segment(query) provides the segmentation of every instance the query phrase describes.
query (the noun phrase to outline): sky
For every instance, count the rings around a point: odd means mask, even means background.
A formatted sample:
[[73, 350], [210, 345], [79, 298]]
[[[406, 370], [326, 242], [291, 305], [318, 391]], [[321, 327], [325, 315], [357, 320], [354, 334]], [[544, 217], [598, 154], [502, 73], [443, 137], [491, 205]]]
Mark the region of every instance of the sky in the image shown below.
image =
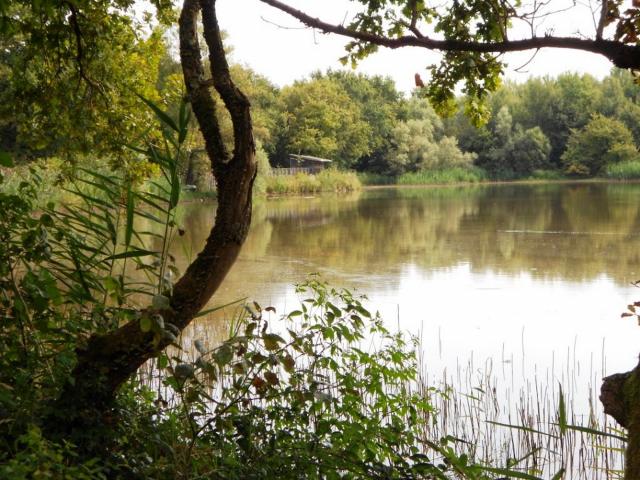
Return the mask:
[[[328, 35], [304, 27], [295, 19], [280, 11], [257, 0], [218, 0], [218, 16], [221, 26], [229, 35], [229, 41], [233, 48], [232, 60], [247, 65], [279, 86], [283, 86], [308, 77], [313, 71], [343, 68], [338, 59], [345, 54], [344, 46], [348, 39], [335, 35]], [[606, 76], [611, 68], [611, 63], [603, 57], [594, 54], [571, 50], [547, 49], [539, 52], [520, 72], [516, 70], [531, 59], [531, 52], [506, 55], [503, 59], [508, 65], [505, 78], [518, 82], [526, 81], [531, 76], [557, 75], [563, 72], [589, 73], [599, 78]], [[419, 48], [405, 48], [396, 50], [382, 49], [361, 63], [356, 71], [372, 75], [392, 76], [401, 91], [410, 92], [414, 85], [414, 74], [419, 72], [424, 80], [428, 78], [427, 67], [438, 61], [439, 55], [435, 52]], [[551, 16], [537, 26], [537, 35], [541, 36], [548, 32], [557, 35], [582, 35], [593, 36], [594, 29], [592, 17], [588, 5], [590, 0], [585, 0], [569, 11]], [[288, 4], [331, 23], [340, 24], [356, 12], [356, 3], [346, 0], [288, 0]], [[555, 9], [573, 5], [573, 0], [552, 0]], [[512, 37], [525, 36], [527, 32], [520, 26], [516, 26], [517, 30]]]

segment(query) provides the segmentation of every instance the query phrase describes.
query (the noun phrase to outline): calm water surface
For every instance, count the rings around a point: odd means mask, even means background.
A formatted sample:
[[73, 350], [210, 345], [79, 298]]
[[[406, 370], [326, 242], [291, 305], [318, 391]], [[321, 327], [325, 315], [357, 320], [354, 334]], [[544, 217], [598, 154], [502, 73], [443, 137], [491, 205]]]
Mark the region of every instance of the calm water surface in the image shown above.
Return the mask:
[[[368, 190], [351, 196], [271, 199], [256, 205], [251, 232], [240, 257], [212, 304], [221, 304], [246, 296], [264, 305], [274, 305], [280, 313], [295, 307], [296, 299], [292, 284], [302, 281], [310, 272], [318, 272], [333, 285], [354, 288], [368, 296], [371, 309], [379, 310], [390, 325], [421, 335], [427, 372], [436, 377], [446, 370], [453, 376], [464, 366], [491, 370], [511, 384], [535, 377], [550, 381], [598, 386], [603, 372], [626, 371], [635, 365], [640, 348], [640, 329], [633, 320], [619, 318], [628, 303], [640, 299], [640, 291], [630, 283], [640, 278], [640, 184], [502, 185], [472, 187]], [[184, 221], [187, 233], [178, 249], [184, 261], [201, 247], [211, 225], [212, 205], [197, 203], [186, 206]], [[225, 335], [220, 315], [200, 320], [195, 331], [205, 329], [212, 336]]]

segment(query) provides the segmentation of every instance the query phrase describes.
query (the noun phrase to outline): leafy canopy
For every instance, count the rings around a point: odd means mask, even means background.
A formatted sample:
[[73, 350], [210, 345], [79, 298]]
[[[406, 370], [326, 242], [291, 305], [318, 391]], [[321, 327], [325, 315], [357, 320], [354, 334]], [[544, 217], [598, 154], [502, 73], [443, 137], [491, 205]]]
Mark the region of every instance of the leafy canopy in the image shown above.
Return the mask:
[[[401, 37], [420, 21], [432, 25], [434, 32], [441, 33], [446, 40], [494, 42], [506, 40], [506, 29], [505, 20], [510, 12], [508, 4], [504, 2], [492, 2], [480, 1], [454, 2], [453, 6], [442, 10], [428, 6], [424, 0], [392, 0], [388, 1], [372, 0], [357, 0], [367, 8], [358, 14], [348, 28], [355, 30], [395, 38]], [[444, 53], [444, 58], [440, 65], [429, 66], [430, 78], [425, 94], [432, 102], [440, 114], [451, 114], [456, 110], [455, 91], [456, 85], [460, 82], [464, 84], [463, 91], [469, 99], [466, 105], [466, 112], [478, 123], [488, 120], [489, 112], [485, 103], [488, 93], [496, 90], [500, 84], [500, 76], [505, 66], [494, 53], [482, 52], [452, 52]], [[378, 49], [377, 45], [353, 39], [347, 46], [348, 54], [341, 59], [345, 64], [349, 62], [354, 66], [361, 60]]]
[[50, 0], [31, 1], [19, 0], [10, 2], [0, 1], [0, 130], [2, 138], [1, 149], [12, 151], [26, 157], [57, 155], [71, 157], [77, 154], [123, 154], [122, 144], [134, 138], [139, 138], [153, 119], [140, 105], [136, 93], [157, 100], [156, 87], [158, 65], [166, 49], [158, 23], [172, 21], [171, 1], [155, 0], [146, 6], [155, 6], [156, 14], [139, 14], [138, 4], [131, 0], [77, 0], [66, 2]]
[[318, 156], [333, 159], [342, 167], [347, 167], [353, 164], [357, 159], [371, 152], [368, 143], [370, 126], [365, 122], [359, 105], [351, 99], [337, 83], [328, 78], [319, 78], [308, 82], [298, 82], [282, 90], [282, 101], [285, 108], [283, 134], [291, 152]]

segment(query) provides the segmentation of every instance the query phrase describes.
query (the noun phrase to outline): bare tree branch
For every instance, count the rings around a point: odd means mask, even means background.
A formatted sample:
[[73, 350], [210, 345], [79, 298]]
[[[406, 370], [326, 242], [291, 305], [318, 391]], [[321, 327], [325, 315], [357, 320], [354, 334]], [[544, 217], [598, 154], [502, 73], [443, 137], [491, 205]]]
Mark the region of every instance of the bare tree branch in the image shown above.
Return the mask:
[[96, 90], [104, 97], [106, 97], [103, 87], [89, 77], [86, 72], [84, 66], [85, 59], [83, 43], [83, 36], [79, 21], [79, 13], [75, 5], [70, 1], [66, 1], [65, 3], [69, 8], [70, 13], [68, 19], [74, 33], [76, 45], [76, 55], [75, 62], [79, 77], [79, 87], [81, 81], [84, 80], [88, 86]]
[[608, 0], [602, 0], [601, 5], [601, 9], [600, 16], [596, 31], [596, 39], [602, 39], [604, 30], [606, 23], [608, 12]]

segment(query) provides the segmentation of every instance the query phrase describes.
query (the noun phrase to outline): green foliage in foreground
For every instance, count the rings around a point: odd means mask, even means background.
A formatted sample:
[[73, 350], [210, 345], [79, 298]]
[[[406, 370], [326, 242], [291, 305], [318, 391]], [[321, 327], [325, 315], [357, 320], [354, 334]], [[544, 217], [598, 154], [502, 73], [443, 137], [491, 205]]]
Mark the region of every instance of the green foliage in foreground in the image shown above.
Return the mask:
[[[170, 123], [175, 132], [165, 131], [166, 145], [160, 148], [148, 143], [148, 149], [135, 149], [148, 155], [162, 172], [162, 181], [151, 181], [146, 189], [137, 192], [134, 179], [79, 168], [66, 190], [75, 200], [58, 209], [50, 202], [43, 211], [36, 186], [41, 180], [35, 168], [30, 172], [33, 183], [22, 181], [16, 193], [0, 192], [0, 341], [0, 443], [0, 462], [14, 462], [38, 438], [31, 430], [36, 427], [50, 433], [59, 431], [77, 415], [91, 415], [83, 405], [66, 405], [63, 412], [52, 405], [67, 381], [74, 364], [76, 348], [82, 345], [90, 335], [107, 332], [139, 315], [139, 302], [156, 305], [167, 301], [166, 295], [177, 272], [173, 257], [168, 254], [169, 241], [177, 233], [176, 216], [180, 187], [177, 168], [181, 142], [185, 140], [189, 115], [183, 106], [178, 121]], [[95, 418], [96, 424], [104, 423], [97, 431], [79, 431], [53, 442], [55, 435], [45, 437], [42, 449], [51, 444], [51, 456], [74, 449], [67, 444], [80, 441], [85, 452], [105, 448], [113, 436], [102, 420]], [[56, 478], [69, 478], [51, 471], [48, 475]]]
[[295, 194], [308, 194], [326, 192], [337, 192], [341, 193], [355, 191], [361, 189], [361, 184], [357, 175], [353, 172], [334, 170], [336, 169], [326, 169], [314, 175], [302, 173], [290, 176], [286, 175], [268, 176], [264, 178], [264, 189], [266, 193], [272, 195]]
[[79, 459], [74, 445], [66, 442], [57, 443], [44, 438], [40, 429], [33, 424], [25, 434], [20, 437], [15, 445], [17, 452], [14, 457], [7, 460], [0, 456], [0, 477], [9, 480], [43, 479], [48, 478], [71, 480], [101, 480], [106, 478], [104, 468], [96, 458], [85, 460]]
[[[134, 211], [135, 197], [129, 187], [117, 191], [118, 179], [85, 172], [94, 190], [76, 190], [86, 207], [34, 216], [31, 200], [36, 190], [23, 184], [20, 196], [2, 194], [3, 217], [0, 226], [2, 263], [0, 344], [4, 353], [0, 358], [0, 476], [12, 480], [31, 478], [258, 478], [462, 478], [487, 479], [495, 477], [462, 452], [456, 439], [449, 437], [429, 439], [428, 428], [435, 412], [430, 399], [440, 392], [419, 386], [415, 342], [385, 330], [380, 318], [366, 311], [360, 299], [347, 291], [332, 289], [316, 279], [300, 286], [301, 307], [276, 320], [274, 310], [254, 305], [235, 321], [229, 340], [213, 348], [196, 339], [193, 355], [178, 348], [158, 357], [152, 374], [147, 380], [131, 381], [122, 391], [108, 418], [96, 418], [95, 427], [62, 437], [50, 424], [52, 419], [61, 424], [84, 410], [82, 405], [52, 406], [73, 365], [76, 345], [92, 333], [108, 330], [135, 311], [135, 293], [146, 293], [153, 306], [165, 303], [172, 266], [166, 253], [167, 242], [150, 230], [137, 231], [132, 217], [138, 213], [149, 220], [150, 210]], [[159, 185], [154, 197], [143, 197], [156, 204], [168, 202], [166, 226], [172, 232], [177, 195]], [[139, 328], [163, 335], [173, 334], [162, 318], [141, 316]], [[149, 274], [149, 282], [137, 282], [127, 276], [127, 260]], [[142, 233], [149, 234], [148, 245], [162, 240], [158, 255], [144, 248]], [[118, 218], [124, 225], [122, 236], [117, 231]], [[150, 265], [142, 260], [149, 257], [158, 260]]]
[[[500, 475], [537, 479], [530, 473], [518, 470], [518, 461], [508, 463], [508, 468], [477, 464], [464, 442], [450, 436], [430, 438], [430, 427], [436, 413], [432, 400], [442, 393], [420, 382], [415, 342], [386, 330], [379, 316], [370, 314], [360, 298], [345, 290], [335, 290], [315, 278], [298, 287], [302, 307], [276, 319], [275, 310], [254, 304], [234, 321], [229, 339], [214, 347], [195, 339], [193, 352], [185, 352], [175, 336], [180, 333], [160, 316], [140, 309], [140, 300], [160, 311], [170, 300], [172, 280], [178, 273], [168, 245], [180, 232], [175, 215], [180, 193], [178, 167], [189, 115], [183, 107], [176, 123], [153, 104], [148, 104], [173, 131], [165, 130], [165, 150], [149, 144], [147, 149], [135, 149], [153, 158], [163, 174], [164, 182], [153, 182], [153, 190], [137, 192], [129, 179], [83, 170], [70, 191], [79, 201], [59, 211], [49, 204], [46, 212], [36, 212], [37, 190], [27, 182], [19, 186], [19, 195], [0, 193], [0, 352], [0, 477], [12, 480], [36, 478], [102, 479], [106, 478], [351, 479], [493, 479]], [[74, 365], [76, 350], [91, 335], [108, 331], [135, 317], [141, 330], [159, 338], [169, 336], [175, 348], [158, 356], [149, 377], [131, 381], [120, 391], [112, 410], [83, 423], [82, 431], [68, 431], [74, 417], [96, 414], [85, 405], [55, 402]]]
[[433, 414], [429, 398], [436, 391], [421, 391], [415, 388], [418, 370], [415, 349], [400, 335], [393, 335], [384, 328], [380, 318], [369, 313], [358, 298], [346, 290], [336, 290], [317, 280], [311, 280], [297, 287], [302, 299], [301, 307], [276, 320], [274, 310], [254, 304], [233, 326], [231, 338], [212, 350], [199, 340], [195, 341], [196, 361], [185, 362], [186, 355], [159, 357], [158, 364], [169, 372], [163, 381], [178, 404], [161, 412], [158, 428], [163, 432], [167, 423], [182, 422], [184, 431], [191, 432], [185, 442], [193, 447], [176, 451], [176, 463], [164, 465], [162, 471], [152, 471], [152, 476], [177, 475], [174, 469], [191, 468], [192, 475], [207, 474], [219, 478], [427, 478], [434, 474], [443, 479], [457, 470], [477, 475], [479, 467], [470, 465], [466, 457], [455, 454], [453, 438], [425, 443], [428, 425]]
[[[120, 395], [107, 437], [101, 432], [105, 450], [86, 450], [86, 445], [75, 445], [67, 441], [47, 439], [39, 427], [44, 411], [41, 405], [19, 406], [26, 415], [15, 423], [16, 399], [39, 388], [31, 382], [16, 383], [21, 374], [1, 363], [3, 412], [10, 412], [0, 436], [4, 449], [0, 461], [1, 478], [76, 478], [83, 479], [128, 478], [326, 479], [459, 478], [490, 479], [509, 471], [477, 465], [465, 453], [459, 453], [458, 441], [451, 437], [430, 440], [427, 432], [435, 412], [430, 399], [440, 392], [419, 387], [415, 342], [386, 330], [381, 319], [364, 308], [362, 299], [313, 279], [297, 287], [302, 299], [301, 308], [276, 319], [274, 310], [254, 304], [235, 319], [229, 339], [213, 348], [197, 338], [192, 352], [178, 350], [158, 356], [153, 373], [147, 380], [131, 381]], [[63, 318], [63, 311], [77, 302], [62, 289], [54, 297], [62, 301], [26, 298], [24, 307], [35, 308], [32, 301], [44, 302], [53, 318]], [[35, 329], [43, 342], [53, 333], [38, 325]], [[61, 377], [56, 383], [64, 382], [65, 368], [49, 362]], [[36, 365], [27, 364], [18, 371], [26, 373]], [[36, 283], [27, 279], [21, 284], [27, 289]], [[9, 357], [20, 347], [8, 345]], [[89, 439], [93, 432], [83, 432]]]

